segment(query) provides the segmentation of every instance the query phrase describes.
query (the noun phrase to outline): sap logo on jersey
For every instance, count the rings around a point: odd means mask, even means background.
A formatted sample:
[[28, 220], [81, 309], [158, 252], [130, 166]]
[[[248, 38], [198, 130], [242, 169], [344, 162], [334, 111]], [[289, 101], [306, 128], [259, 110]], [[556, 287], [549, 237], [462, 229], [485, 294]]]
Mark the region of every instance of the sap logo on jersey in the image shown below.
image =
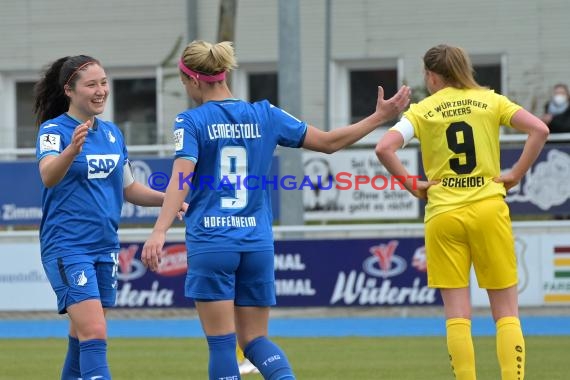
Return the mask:
[[86, 155], [87, 162], [88, 166], [88, 179], [92, 179], [107, 178], [114, 170], [117, 166], [120, 155], [118, 154], [109, 154], [107, 155]]

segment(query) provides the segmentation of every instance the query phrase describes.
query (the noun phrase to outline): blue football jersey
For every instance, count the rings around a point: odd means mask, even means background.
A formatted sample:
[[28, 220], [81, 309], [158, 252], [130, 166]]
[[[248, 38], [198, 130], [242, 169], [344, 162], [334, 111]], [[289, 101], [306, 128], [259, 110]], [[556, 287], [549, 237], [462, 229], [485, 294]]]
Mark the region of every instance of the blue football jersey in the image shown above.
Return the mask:
[[210, 101], [194, 109], [180, 113], [174, 122], [175, 157], [193, 160], [196, 164], [195, 171], [191, 176], [175, 173], [183, 179], [182, 185], [190, 187], [189, 211], [186, 217], [186, 239], [190, 255], [215, 251], [257, 251], [273, 249], [272, 218], [270, 192], [280, 185], [279, 178], [269, 178], [274, 150], [277, 145], [288, 147], [301, 147], [307, 130], [307, 124], [265, 101], [250, 103], [235, 99]]
[[[128, 157], [123, 137], [118, 127], [112, 123], [95, 118], [95, 128], [89, 130], [81, 152], [75, 158], [67, 173], [58, 184], [50, 188], [42, 188], [42, 209], [43, 213], [40, 228], [41, 255], [43, 261], [74, 254], [106, 253], [119, 249], [119, 244], [117, 231], [123, 202], [123, 167]], [[36, 154], [38, 161], [48, 155], [59, 155], [71, 142], [73, 132], [80, 122], [65, 113], [55, 118], [44, 122], [39, 129], [36, 147]]]

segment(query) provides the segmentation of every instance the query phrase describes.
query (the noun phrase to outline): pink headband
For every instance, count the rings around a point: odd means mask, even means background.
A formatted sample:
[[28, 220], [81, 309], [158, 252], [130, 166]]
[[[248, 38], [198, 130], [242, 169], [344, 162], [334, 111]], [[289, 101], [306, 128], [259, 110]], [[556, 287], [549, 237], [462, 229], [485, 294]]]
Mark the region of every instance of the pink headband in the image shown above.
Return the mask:
[[88, 65], [93, 63], [97, 63], [94, 61], [88, 61], [78, 67], [70, 76], [67, 80], [64, 86], [69, 84], [69, 83], [74, 76], [81, 70]]
[[225, 71], [214, 75], [210, 75], [196, 72], [187, 67], [181, 58], [178, 65], [180, 70], [189, 76], [201, 81], [208, 82], [216, 82], [224, 80], [226, 75]]

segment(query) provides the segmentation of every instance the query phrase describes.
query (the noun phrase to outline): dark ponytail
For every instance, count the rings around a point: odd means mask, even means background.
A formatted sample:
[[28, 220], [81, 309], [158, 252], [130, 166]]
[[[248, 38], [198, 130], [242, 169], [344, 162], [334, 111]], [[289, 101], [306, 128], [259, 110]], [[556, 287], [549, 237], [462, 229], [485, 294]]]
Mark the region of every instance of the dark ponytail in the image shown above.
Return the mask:
[[38, 126], [48, 120], [56, 117], [69, 110], [69, 99], [66, 95], [64, 90], [65, 84], [73, 88], [78, 78], [78, 71], [82, 70], [90, 63], [101, 64], [95, 59], [85, 55], [79, 55], [70, 57], [62, 57], [51, 64], [45, 71], [42, 78], [34, 85], [34, 95], [35, 99], [34, 112], [36, 115], [36, 122]]

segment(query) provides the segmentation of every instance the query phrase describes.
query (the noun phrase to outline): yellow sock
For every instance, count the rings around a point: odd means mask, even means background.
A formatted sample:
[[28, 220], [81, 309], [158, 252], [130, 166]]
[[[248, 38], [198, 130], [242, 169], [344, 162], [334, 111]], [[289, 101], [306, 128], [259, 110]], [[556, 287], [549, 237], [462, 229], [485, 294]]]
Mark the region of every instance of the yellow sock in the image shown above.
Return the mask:
[[524, 380], [525, 356], [525, 344], [519, 319], [515, 317], [505, 317], [498, 320], [496, 324], [497, 330], [496, 342], [497, 346], [497, 355], [501, 371], [501, 380]]
[[446, 321], [447, 339], [447, 345], [452, 368], [457, 380], [475, 380], [476, 378], [474, 349], [471, 334], [471, 321], [464, 318], [451, 318]]
[[242, 350], [239, 346], [240, 345], [236, 345], [236, 352], [237, 362], [239, 363], [243, 361], [245, 359], [244, 354]]

